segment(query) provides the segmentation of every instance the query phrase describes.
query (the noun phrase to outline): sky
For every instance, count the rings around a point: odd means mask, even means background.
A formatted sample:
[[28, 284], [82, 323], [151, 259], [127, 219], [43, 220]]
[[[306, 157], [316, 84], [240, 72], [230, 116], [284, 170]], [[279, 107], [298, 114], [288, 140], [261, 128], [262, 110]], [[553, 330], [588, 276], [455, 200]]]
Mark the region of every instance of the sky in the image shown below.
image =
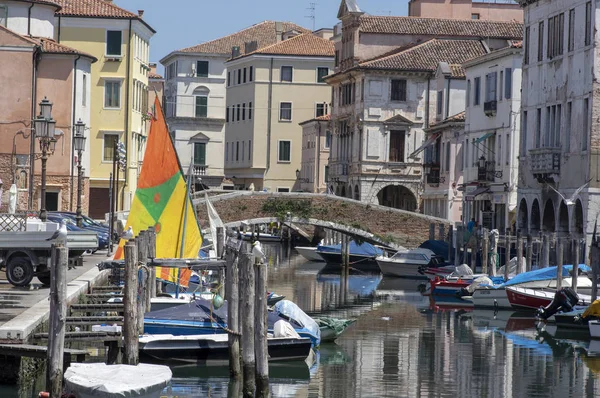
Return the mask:
[[[208, 41], [231, 34], [264, 20], [290, 21], [312, 30], [312, 19], [306, 17], [311, 14], [311, 3], [315, 3], [315, 29], [326, 27], [332, 28], [338, 21], [336, 17], [341, 0], [172, 0], [168, 1], [150, 0], [114, 0], [115, 4], [135, 13], [142, 8], [145, 12], [143, 18], [158, 32], [151, 38], [150, 61], [158, 63], [160, 59], [172, 51]], [[357, 0], [362, 10], [373, 15], [407, 15], [407, 0]], [[159, 65], [159, 72], [162, 73], [162, 66]]]

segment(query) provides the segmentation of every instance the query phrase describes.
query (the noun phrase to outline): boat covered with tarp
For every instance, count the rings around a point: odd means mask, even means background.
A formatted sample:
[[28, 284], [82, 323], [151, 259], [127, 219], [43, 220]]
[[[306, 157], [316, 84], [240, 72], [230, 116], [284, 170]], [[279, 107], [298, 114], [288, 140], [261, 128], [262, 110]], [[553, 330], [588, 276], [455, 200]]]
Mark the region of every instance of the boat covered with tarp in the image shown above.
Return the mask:
[[[384, 251], [381, 249], [367, 242], [359, 243], [352, 239], [349, 243], [349, 258], [350, 266], [359, 269], [362, 267], [372, 267], [376, 270], [379, 269], [376, 260], [375, 262], [376, 257], [383, 255]], [[342, 244], [337, 244], [335, 245], [319, 245], [316, 252], [329, 264], [341, 264], [342, 260]]]

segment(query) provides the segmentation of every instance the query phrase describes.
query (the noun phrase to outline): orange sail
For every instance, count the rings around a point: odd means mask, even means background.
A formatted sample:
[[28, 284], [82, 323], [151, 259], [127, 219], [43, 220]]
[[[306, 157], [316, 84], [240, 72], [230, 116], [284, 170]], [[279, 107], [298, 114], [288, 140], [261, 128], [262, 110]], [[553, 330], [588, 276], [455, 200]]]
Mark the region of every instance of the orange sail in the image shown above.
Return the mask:
[[[134, 197], [125, 228], [132, 227], [135, 236], [141, 231], [154, 225], [156, 232], [156, 258], [179, 258], [181, 254], [185, 258], [197, 258], [202, 244], [202, 238], [195, 213], [177, 155], [176, 151], [170, 136], [159, 101], [155, 99], [156, 116], [152, 120], [143, 163]], [[161, 267], [157, 267], [157, 277], [187, 287], [191, 274], [191, 270]], [[122, 240], [119, 245], [114, 258], [119, 259], [123, 258], [123, 247], [126, 242]]]

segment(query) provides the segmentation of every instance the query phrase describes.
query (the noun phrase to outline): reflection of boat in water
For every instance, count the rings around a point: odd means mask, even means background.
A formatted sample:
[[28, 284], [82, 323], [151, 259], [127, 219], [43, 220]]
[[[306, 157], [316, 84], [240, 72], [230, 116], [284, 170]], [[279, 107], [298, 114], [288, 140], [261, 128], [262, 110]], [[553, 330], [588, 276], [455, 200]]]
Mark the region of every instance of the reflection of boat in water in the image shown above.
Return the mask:
[[429, 305], [429, 301], [427, 297], [423, 296], [421, 292], [426, 288], [426, 281], [422, 281], [418, 284], [415, 280], [403, 278], [387, 277], [384, 276], [380, 281], [376, 289], [375, 294], [380, 300], [393, 301], [391, 300], [398, 301], [407, 302], [419, 308], [427, 308]]
[[[348, 279], [348, 291], [349, 293], [363, 297], [367, 296], [371, 296], [377, 287], [382, 277], [380, 274], [368, 274], [356, 272], [351, 270]], [[335, 271], [325, 266], [317, 275], [317, 282], [331, 284], [335, 286], [339, 286], [342, 278], [338, 269], [336, 273], [330, 273]]]

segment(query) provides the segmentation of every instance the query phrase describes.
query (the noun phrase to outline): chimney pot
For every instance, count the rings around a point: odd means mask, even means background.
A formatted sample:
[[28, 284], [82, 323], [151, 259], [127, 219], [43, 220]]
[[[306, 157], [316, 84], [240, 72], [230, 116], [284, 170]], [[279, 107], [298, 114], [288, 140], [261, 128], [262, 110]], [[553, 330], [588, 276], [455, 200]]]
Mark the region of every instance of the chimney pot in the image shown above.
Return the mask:
[[142, 18], [144, 14], [144, 10], [138, 10], [138, 15], [141, 19]]

